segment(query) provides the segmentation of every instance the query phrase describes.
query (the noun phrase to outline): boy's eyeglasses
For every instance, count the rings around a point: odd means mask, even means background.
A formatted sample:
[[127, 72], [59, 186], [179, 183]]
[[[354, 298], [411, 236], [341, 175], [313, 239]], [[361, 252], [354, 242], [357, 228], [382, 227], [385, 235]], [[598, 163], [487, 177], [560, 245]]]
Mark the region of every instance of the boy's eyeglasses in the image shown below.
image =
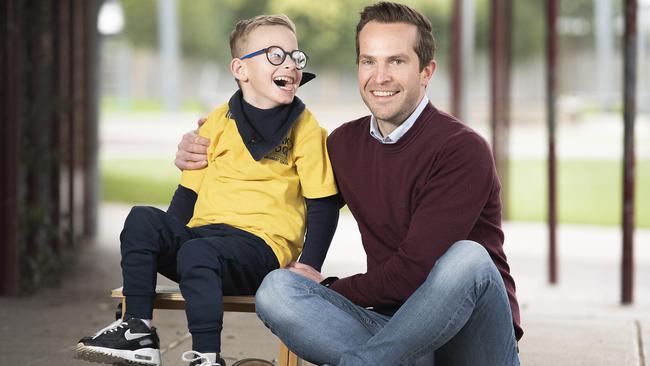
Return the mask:
[[294, 50], [290, 52], [285, 51], [281, 47], [277, 46], [272, 46], [250, 53], [241, 57], [240, 59], [252, 58], [253, 57], [265, 53], [268, 61], [274, 66], [278, 66], [282, 64], [285, 60], [287, 55], [290, 55], [291, 59], [295, 62], [297, 70], [301, 70], [304, 69], [308, 61], [308, 57], [306, 53], [300, 50]]

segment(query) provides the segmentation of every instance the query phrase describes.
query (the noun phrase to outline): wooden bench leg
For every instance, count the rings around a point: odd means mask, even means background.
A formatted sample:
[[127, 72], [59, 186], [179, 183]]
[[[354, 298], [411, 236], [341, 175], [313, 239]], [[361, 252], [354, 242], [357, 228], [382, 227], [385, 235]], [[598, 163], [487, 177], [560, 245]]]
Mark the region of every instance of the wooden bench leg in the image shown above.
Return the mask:
[[278, 366], [299, 366], [302, 364], [300, 358], [295, 354], [288, 349], [284, 343], [280, 342], [280, 354], [279, 359]]
[[290, 351], [289, 352], [289, 366], [301, 366], [302, 364], [301, 359], [294, 353]]

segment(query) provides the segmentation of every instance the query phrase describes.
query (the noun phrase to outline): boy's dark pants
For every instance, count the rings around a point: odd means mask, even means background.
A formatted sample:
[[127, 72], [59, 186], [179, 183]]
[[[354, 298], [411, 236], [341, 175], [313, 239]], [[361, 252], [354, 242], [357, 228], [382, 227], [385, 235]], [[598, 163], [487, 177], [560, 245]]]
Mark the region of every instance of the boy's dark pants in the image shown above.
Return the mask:
[[121, 243], [123, 282], [123, 291], [126, 297], [126, 316], [152, 320], [157, 272], [180, 284], [180, 290], [186, 301], [186, 315], [193, 342], [193, 350], [200, 352], [220, 352], [220, 337], [223, 319], [222, 295], [253, 295], [267, 273], [279, 267], [276, 257], [270, 247], [257, 236], [224, 224], [216, 224], [190, 228], [165, 212], [153, 207], [135, 206], [129, 214], [120, 237]]

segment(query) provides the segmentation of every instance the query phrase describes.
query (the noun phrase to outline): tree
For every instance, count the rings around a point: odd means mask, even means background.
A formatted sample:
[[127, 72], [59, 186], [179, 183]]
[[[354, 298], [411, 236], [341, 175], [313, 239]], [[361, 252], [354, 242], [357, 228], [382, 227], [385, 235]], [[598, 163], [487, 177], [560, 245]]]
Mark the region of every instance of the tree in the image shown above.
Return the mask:
[[[261, 14], [285, 13], [296, 23], [300, 47], [310, 55], [310, 67], [349, 70], [355, 69], [355, 28], [360, 11], [366, 6], [376, 2], [369, 0], [331, 0], [325, 1], [289, 0], [193, 0], [189, 1], [178, 1], [181, 44], [183, 54], [187, 57], [210, 59], [222, 63], [228, 62], [230, 58], [228, 39], [231, 29], [238, 20], [252, 17]], [[513, 36], [513, 47], [515, 59], [523, 59], [542, 53], [544, 41], [544, 2], [518, 1], [514, 3]], [[157, 0], [122, 0], [126, 19], [124, 35], [135, 47], [157, 48]], [[444, 63], [448, 56], [452, 0], [402, 0], [407, 4], [419, 10], [431, 20], [438, 47], [437, 59]], [[476, 44], [478, 50], [488, 51], [489, 43], [489, 0], [476, 0]], [[562, 2], [564, 10], [582, 13], [592, 11], [589, 0], [577, 0], [573, 2]]]

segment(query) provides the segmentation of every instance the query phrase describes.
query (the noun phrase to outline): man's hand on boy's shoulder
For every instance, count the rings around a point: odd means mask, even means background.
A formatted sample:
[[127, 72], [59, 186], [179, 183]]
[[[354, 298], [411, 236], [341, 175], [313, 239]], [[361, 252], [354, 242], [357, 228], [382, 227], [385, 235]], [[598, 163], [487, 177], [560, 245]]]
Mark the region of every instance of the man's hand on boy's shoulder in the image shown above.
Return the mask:
[[297, 262], [290, 262], [286, 267], [286, 269], [319, 283], [326, 278], [319, 272], [309, 265]]
[[[181, 141], [178, 145], [176, 154], [175, 165], [181, 170], [194, 170], [204, 168], [207, 164], [207, 150], [210, 144], [210, 139], [198, 135], [198, 128], [197, 129], [184, 134]], [[204, 124], [207, 119], [206, 118], [202, 118], [197, 121], [198, 127], [200, 127]]]

